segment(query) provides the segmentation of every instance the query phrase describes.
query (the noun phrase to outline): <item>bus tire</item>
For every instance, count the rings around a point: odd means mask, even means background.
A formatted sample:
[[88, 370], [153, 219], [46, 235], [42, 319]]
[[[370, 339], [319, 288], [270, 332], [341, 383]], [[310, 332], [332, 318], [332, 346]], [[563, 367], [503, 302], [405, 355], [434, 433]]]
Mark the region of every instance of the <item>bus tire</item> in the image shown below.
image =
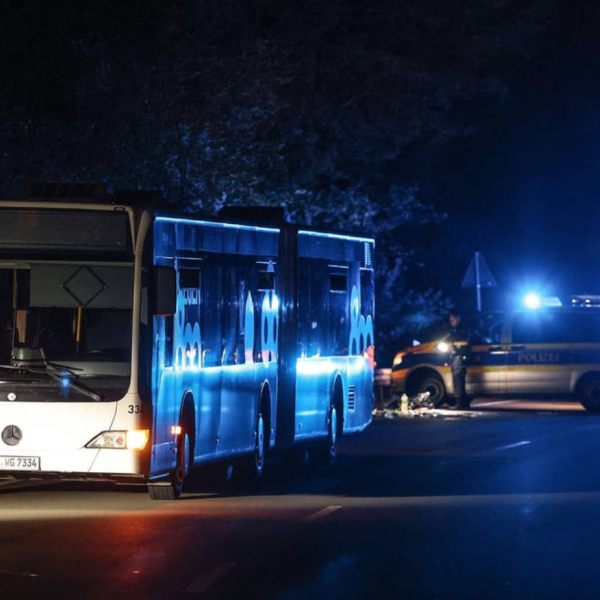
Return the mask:
[[252, 457], [251, 474], [253, 478], [260, 478], [264, 471], [266, 455], [266, 444], [267, 436], [265, 430], [265, 422], [262, 411], [258, 412], [254, 434], [255, 440], [254, 450]]
[[241, 462], [241, 475], [244, 480], [251, 481], [261, 478], [264, 472], [270, 443], [270, 395], [268, 387], [266, 386], [262, 389], [261, 398], [257, 411], [255, 419], [253, 432], [254, 446], [251, 454], [243, 458]]
[[600, 413], [600, 377], [590, 377], [582, 382], [580, 385], [580, 401], [586, 410], [593, 413]]
[[254, 439], [254, 448], [251, 454], [245, 456], [238, 461], [239, 471], [239, 479], [243, 482], [251, 482], [259, 479], [263, 476], [266, 460], [267, 438], [265, 430], [266, 426], [264, 417], [262, 411], [259, 411], [255, 424], [255, 428], [253, 433]]
[[148, 488], [150, 498], [154, 500], [175, 500], [179, 498], [183, 491], [184, 482], [191, 471], [193, 460], [193, 443], [191, 435], [191, 427], [182, 424], [181, 431], [177, 438], [177, 453], [176, 466], [169, 479], [161, 482], [149, 483]]
[[333, 462], [337, 455], [339, 432], [340, 434], [339, 412], [335, 403], [331, 403], [328, 411], [327, 426], [327, 437], [325, 443], [320, 445], [317, 449], [315, 457], [316, 466], [326, 466]]

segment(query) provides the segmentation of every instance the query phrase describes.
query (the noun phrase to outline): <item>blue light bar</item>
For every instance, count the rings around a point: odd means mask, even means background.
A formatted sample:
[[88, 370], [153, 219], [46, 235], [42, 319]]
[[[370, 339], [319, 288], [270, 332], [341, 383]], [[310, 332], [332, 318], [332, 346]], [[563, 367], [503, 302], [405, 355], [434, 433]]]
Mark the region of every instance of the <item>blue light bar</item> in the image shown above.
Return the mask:
[[539, 309], [542, 305], [542, 300], [538, 293], [532, 292], [528, 292], [523, 298], [523, 303], [526, 308], [533, 309]]
[[535, 292], [528, 292], [523, 298], [522, 302], [525, 307], [533, 310], [538, 309], [544, 307], [557, 307], [562, 306], [562, 303], [558, 297], [554, 296], [550, 296], [544, 297]]

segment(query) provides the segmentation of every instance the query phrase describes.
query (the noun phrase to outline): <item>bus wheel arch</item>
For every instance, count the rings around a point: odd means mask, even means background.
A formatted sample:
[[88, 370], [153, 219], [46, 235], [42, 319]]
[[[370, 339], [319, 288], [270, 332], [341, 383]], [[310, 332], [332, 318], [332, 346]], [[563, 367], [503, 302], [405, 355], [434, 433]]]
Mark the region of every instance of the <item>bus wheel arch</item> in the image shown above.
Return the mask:
[[590, 412], [595, 413], [600, 413], [600, 372], [591, 372], [584, 375], [579, 381], [576, 388], [579, 399], [584, 408]]

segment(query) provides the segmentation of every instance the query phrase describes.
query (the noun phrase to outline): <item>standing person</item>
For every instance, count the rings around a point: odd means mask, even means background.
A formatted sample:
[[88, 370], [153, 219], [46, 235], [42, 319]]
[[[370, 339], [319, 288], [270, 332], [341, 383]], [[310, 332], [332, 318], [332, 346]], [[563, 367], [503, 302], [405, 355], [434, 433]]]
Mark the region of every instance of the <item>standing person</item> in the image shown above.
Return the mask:
[[451, 343], [452, 355], [452, 361], [451, 366], [453, 382], [456, 398], [456, 409], [468, 409], [470, 406], [470, 401], [466, 394], [466, 375], [469, 353], [468, 337], [466, 332], [461, 323], [461, 316], [454, 312], [449, 315], [450, 332], [447, 339]]

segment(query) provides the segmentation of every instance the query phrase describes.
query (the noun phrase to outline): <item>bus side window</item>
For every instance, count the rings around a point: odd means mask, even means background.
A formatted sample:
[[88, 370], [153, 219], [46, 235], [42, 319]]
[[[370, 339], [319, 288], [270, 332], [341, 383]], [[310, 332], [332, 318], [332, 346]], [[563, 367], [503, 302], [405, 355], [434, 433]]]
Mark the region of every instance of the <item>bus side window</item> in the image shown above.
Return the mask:
[[222, 299], [222, 265], [203, 265], [201, 273], [202, 284], [200, 290], [201, 294], [200, 329], [202, 340], [202, 349], [201, 366], [206, 367], [220, 366], [222, 357], [222, 312], [223, 308]]
[[222, 352], [221, 363], [224, 365], [232, 365], [238, 362], [237, 342], [238, 328], [238, 316], [239, 312], [237, 282], [237, 269], [234, 265], [229, 265], [223, 269], [223, 329]]
[[327, 353], [334, 355], [348, 355], [349, 351], [349, 334], [350, 330], [348, 308], [348, 274], [347, 270], [340, 267], [334, 268], [330, 266], [329, 281], [329, 295], [328, 299], [329, 305], [327, 341]]
[[322, 356], [327, 349], [323, 346], [329, 342], [327, 338], [329, 311], [329, 277], [328, 266], [324, 262], [301, 257], [298, 261], [298, 286], [305, 291], [298, 298], [298, 312], [299, 326], [298, 347], [299, 355], [303, 358], [316, 358]]
[[[158, 361], [166, 368], [173, 367], [175, 359], [174, 339], [175, 335], [174, 331], [175, 315], [166, 314], [162, 314], [157, 310], [159, 302], [157, 300], [159, 283], [157, 279], [159, 271], [156, 266], [153, 273], [152, 289], [147, 289], [147, 294], [151, 294], [152, 311], [155, 327], [155, 340], [149, 341], [151, 345], [157, 344], [157, 349], [160, 349]], [[148, 288], [149, 278], [149, 274], [145, 273], [143, 282]], [[166, 275], [166, 270], [162, 266], [163, 272], [161, 276]], [[149, 314], [147, 318], [149, 319], [151, 315]]]

